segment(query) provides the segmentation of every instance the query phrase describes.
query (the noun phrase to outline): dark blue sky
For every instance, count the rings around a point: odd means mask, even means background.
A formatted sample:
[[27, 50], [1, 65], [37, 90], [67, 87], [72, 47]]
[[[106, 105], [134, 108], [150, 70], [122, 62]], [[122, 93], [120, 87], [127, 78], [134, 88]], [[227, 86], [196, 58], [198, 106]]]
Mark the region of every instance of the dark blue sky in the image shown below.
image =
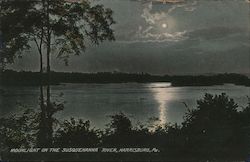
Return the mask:
[[[227, 72], [250, 73], [250, 45], [249, 41], [250, 25], [250, 4], [248, 0], [165, 0], [166, 3], [159, 3], [158, 0], [95, 0], [95, 3], [101, 3], [114, 10], [114, 18], [117, 23], [114, 27], [116, 38], [116, 42], [106, 42], [96, 47], [90, 46], [85, 53], [80, 56], [71, 57], [69, 66], [65, 66], [61, 60], [53, 59], [53, 70], [60, 71], [69, 71], [88, 72], [107, 71], [136, 72], [147, 72], [157, 74], [186, 74], [209, 73]], [[39, 70], [38, 57], [34, 52], [26, 53], [22, 59], [18, 59], [14, 65], [11, 65], [12, 68], [20, 70]]]

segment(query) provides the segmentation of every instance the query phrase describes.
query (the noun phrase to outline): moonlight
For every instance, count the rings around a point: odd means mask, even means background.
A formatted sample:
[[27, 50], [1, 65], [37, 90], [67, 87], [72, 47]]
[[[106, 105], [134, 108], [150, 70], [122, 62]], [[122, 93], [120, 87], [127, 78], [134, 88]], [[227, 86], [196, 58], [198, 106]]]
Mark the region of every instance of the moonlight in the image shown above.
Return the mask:
[[163, 23], [162, 26], [162, 28], [167, 28], [167, 24], [165, 23]]

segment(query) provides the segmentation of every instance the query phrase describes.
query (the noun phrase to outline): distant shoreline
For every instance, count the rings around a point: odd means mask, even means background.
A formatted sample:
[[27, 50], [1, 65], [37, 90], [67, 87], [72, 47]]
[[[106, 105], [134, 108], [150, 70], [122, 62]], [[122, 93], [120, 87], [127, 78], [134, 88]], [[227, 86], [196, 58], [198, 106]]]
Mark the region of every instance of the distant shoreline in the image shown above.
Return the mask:
[[[192, 75], [153, 75], [146, 73], [126, 73], [110, 72], [88, 73], [77, 73], [55, 72], [51, 72], [50, 77], [50, 85], [57, 85], [65, 83], [98, 83], [102, 84], [115, 83], [142, 83], [165, 82], [170, 82], [172, 86], [176, 87], [187, 86], [210, 86], [228, 84], [232, 84], [246, 86], [250, 86], [250, 79], [246, 76], [241, 74], [229, 73], [210, 75], [196, 75], [198, 76]], [[0, 81], [1, 81], [1, 85], [9, 86], [7, 85], [24, 86], [35, 86], [44, 85], [48, 84], [47, 74], [41, 74], [38, 72], [19, 72], [10, 70], [6, 70], [2, 73]]]

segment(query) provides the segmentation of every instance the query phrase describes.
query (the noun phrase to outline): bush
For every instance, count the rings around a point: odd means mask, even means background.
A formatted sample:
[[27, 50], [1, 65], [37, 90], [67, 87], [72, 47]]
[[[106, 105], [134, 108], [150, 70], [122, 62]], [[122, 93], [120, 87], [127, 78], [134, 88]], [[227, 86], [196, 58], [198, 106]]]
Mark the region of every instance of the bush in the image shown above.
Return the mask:
[[222, 93], [221, 95], [217, 95], [205, 94], [204, 98], [197, 101], [197, 109], [189, 110], [185, 117], [185, 121], [183, 123], [183, 135], [186, 136], [185, 146], [188, 151], [192, 154], [209, 157], [216, 157], [239, 156], [243, 155], [245, 151], [243, 142], [245, 143], [242, 132], [240, 113], [237, 110], [238, 106], [233, 100], [228, 98], [226, 94]]
[[97, 147], [100, 142], [100, 131], [94, 129], [90, 129], [90, 121], [84, 121], [80, 119], [78, 120], [71, 118], [70, 120], [66, 120], [63, 124], [61, 124], [60, 128], [56, 131], [54, 139], [54, 145], [57, 147]]
[[[206, 94], [203, 98], [197, 101], [197, 108], [192, 110], [188, 110], [185, 116], [182, 125], [172, 124], [167, 124], [163, 127], [159, 125], [153, 132], [148, 125], [140, 125], [134, 128], [131, 121], [125, 114], [121, 113], [110, 116], [111, 120], [104, 132], [90, 127], [90, 121], [79, 120], [72, 118], [61, 123], [56, 130], [54, 128], [53, 147], [119, 147], [144, 147], [157, 148], [161, 150], [160, 157], [177, 159], [182, 158], [195, 158], [204, 160], [213, 159], [224, 159], [242, 158], [246, 157], [250, 147], [250, 104], [240, 112], [238, 109], [238, 105], [224, 93], [217, 95]], [[36, 144], [37, 136], [35, 136], [39, 128], [36, 123], [39, 123], [40, 115], [27, 110], [22, 116], [13, 116], [7, 119], [2, 117], [0, 120], [0, 144], [1, 150], [5, 150], [9, 148], [22, 147], [30, 147]]]
[[21, 115], [14, 115], [7, 118], [0, 118], [0, 151], [6, 151], [11, 148], [31, 147], [34, 144], [36, 131], [35, 132], [36, 123], [34, 122], [37, 117], [35, 112], [29, 109], [25, 110]]

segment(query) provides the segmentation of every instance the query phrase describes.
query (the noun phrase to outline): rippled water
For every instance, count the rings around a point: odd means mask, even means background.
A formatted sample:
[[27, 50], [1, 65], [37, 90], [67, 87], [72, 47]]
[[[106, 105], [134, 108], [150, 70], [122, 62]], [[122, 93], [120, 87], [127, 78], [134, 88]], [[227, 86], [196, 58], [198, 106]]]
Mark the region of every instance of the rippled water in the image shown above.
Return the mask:
[[[201, 98], [206, 93], [216, 94], [225, 93], [235, 100], [240, 106], [246, 106], [248, 101], [246, 95], [250, 96], [250, 87], [230, 85], [214, 86], [192, 87], [171, 87], [170, 83], [149, 83], [145, 84], [137, 83], [127, 83], [125, 84], [65, 84], [56, 86], [52, 86], [52, 94], [53, 100], [57, 100], [61, 102], [65, 102], [65, 109], [56, 115], [60, 119], [68, 119], [71, 117], [81, 118], [90, 120], [93, 125], [99, 128], [103, 128], [107, 124], [109, 120], [108, 116], [120, 112], [122, 112], [130, 116], [135, 122], [137, 121], [146, 122], [151, 117], [159, 118], [161, 124], [168, 122], [173, 122], [181, 123], [183, 120], [183, 116], [188, 108], [196, 108], [196, 100]], [[0, 87], [0, 116], [5, 116], [18, 112], [25, 108], [22, 107], [39, 109], [38, 103], [39, 95], [39, 87]]]

